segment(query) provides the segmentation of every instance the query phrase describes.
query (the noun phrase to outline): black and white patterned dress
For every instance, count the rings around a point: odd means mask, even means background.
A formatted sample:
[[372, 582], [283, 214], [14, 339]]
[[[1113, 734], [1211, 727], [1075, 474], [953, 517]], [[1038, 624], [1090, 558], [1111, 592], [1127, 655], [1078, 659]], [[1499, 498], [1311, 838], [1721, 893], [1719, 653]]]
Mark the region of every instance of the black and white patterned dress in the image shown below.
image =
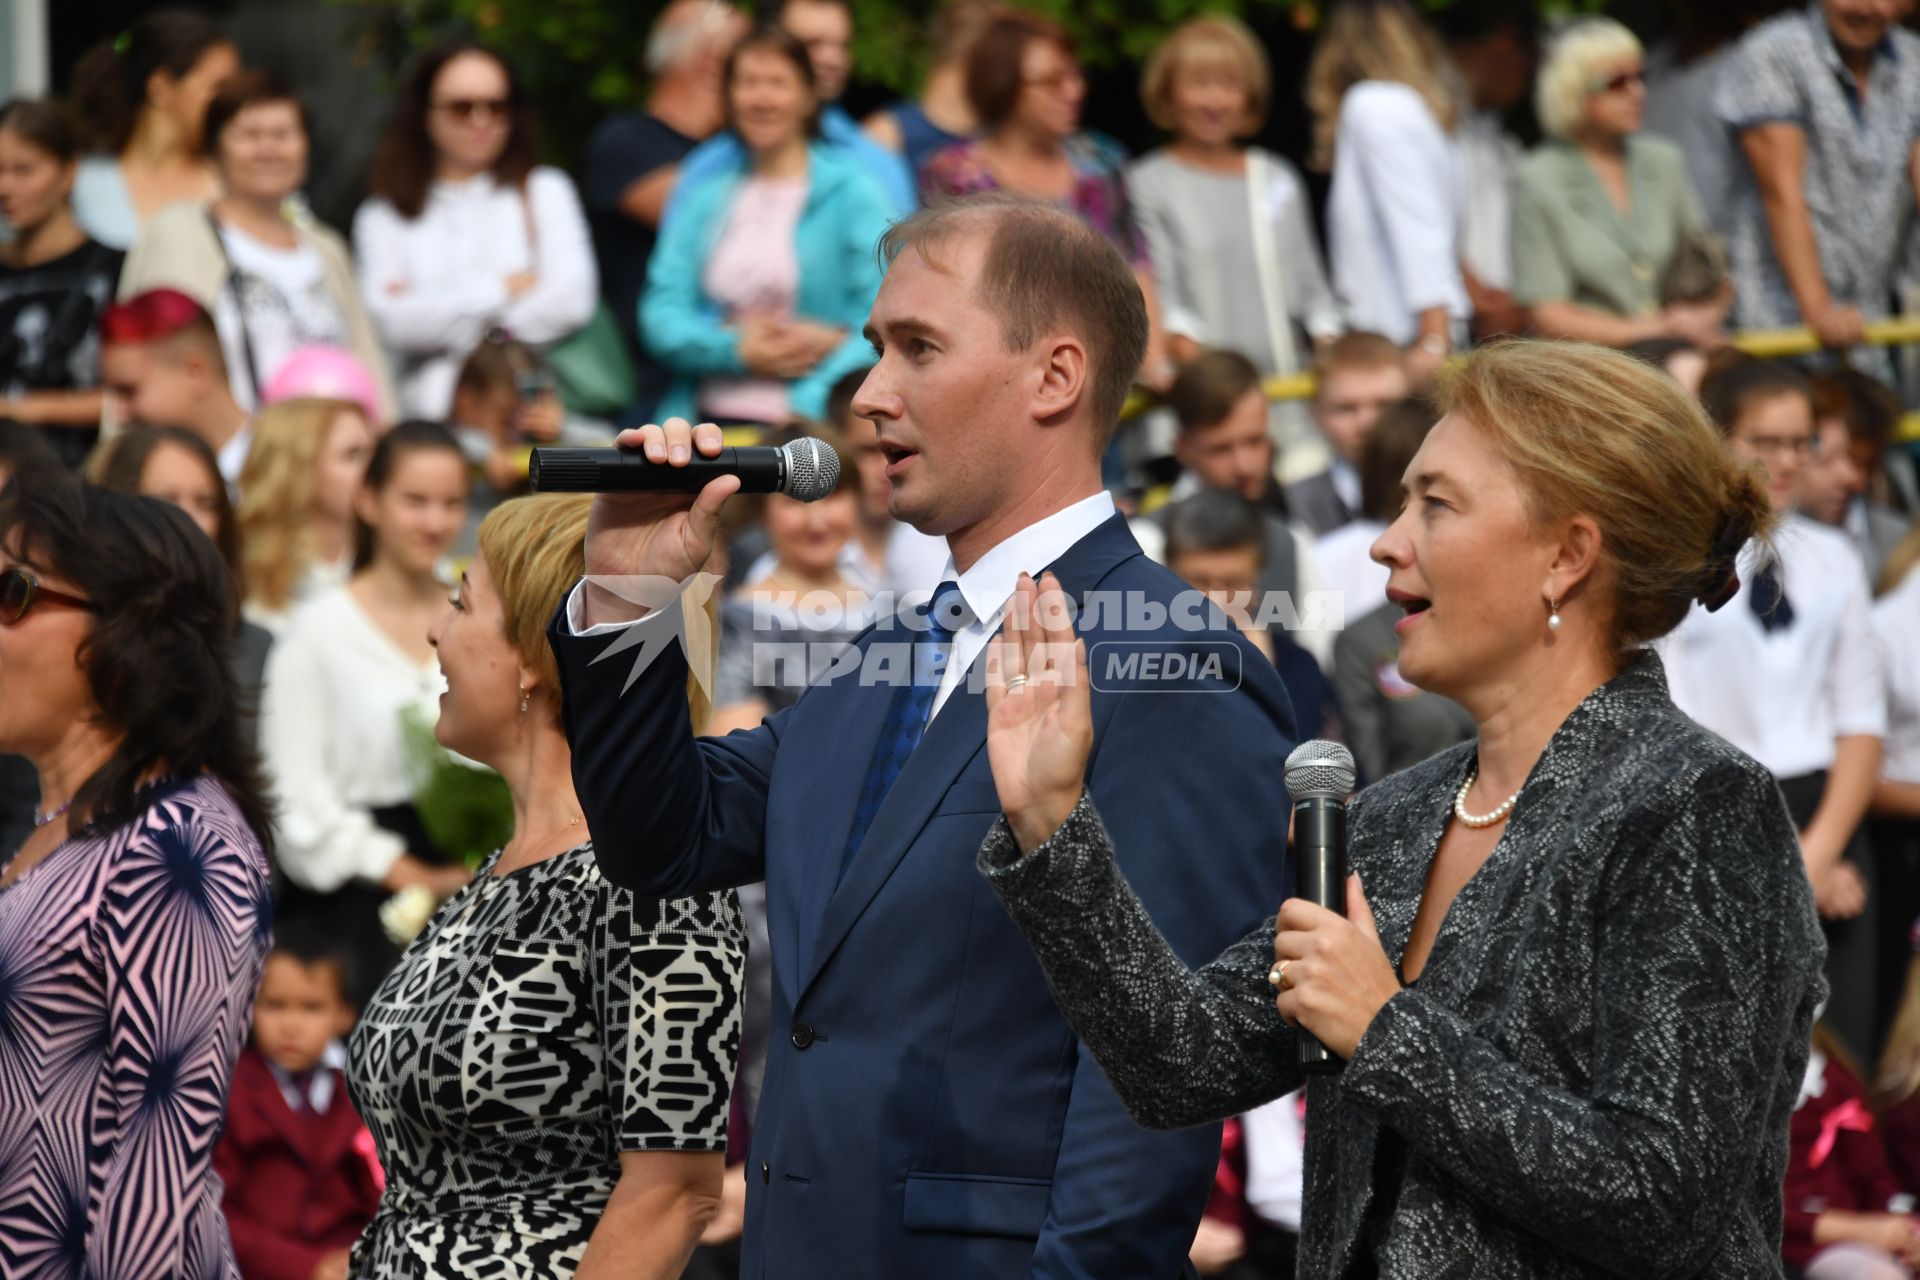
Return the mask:
[[388, 1181], [377, 1216], [355, 1248], [352, 1275], [370, 1280], [546, 1280], [573, 1275], [616, 1181], [621, 1151], [723, 1152], [738, 1037], [746, 942], [732, 892], [665, 901], [638, 897], [602, 878], [590, 843], [498, 878], [491, 873], [498, 854], [439, 910], [381, 986], [352, 1036], [348, 1078], [353, 1101], [374, 1135]]

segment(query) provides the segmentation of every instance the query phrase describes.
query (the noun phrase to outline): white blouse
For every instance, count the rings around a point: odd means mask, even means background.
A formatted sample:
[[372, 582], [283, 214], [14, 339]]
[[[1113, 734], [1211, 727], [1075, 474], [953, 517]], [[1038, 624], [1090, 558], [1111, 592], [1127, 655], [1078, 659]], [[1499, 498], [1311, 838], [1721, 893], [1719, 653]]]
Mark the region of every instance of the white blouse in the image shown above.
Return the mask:
[[429, 726], [437, 720], [438, 696], [447, 686], [435, 658], [419, 664], [381, 631], [342, 585], [298, 607], [274, 644], [268, 661], [261, 707], [260, 741], [279, 807], [278, 857], [289, 878], [308, 890], [330, 893], [355, 878], [378, 882], [407, 847], [401, 837], [375, 825], [370, 810], [410, 801], [412, 784], [401, 724], [403, 710], [418, 709]]
[[1457, 141], [1448, 135], [1418, 92], [1398, 82], [1363, 81], [1347, 91], [1339, 110], [1327, 218], [1333, 287], [1349, 329], [1379, 333], [1404, 346], [1414, 340], [1418, 313], [1440, 305], [1453, 318], [1456, 342], [1463, 338], [1470, 309], [1459, 266], [1465, 201], [1463, 163]]
[[[399, 399], [406, 415], [442, 420], [448, 416], [458, 368], [491, 327], [503, 327], [513, 338], [538, 346], [559, 342], [588, 324], [599, 299], [597, 274], [587, 222], [572, 182], [557, 169], [543, 167], [533, 170], [524, 188], [502, 185], [489, 173], [461, 182], [435, 181], [419, 217], [408, 221], [383, 198], [370, 198], [355, 215], [353, 237], [364, 301], [400, 372]], [[535, 287], [516, 298], [507, 297], [507, 278], [529, 270], [538, 276]]]
[[1778, 778], [1792, 778], [1825, 770], [1833, 763], [1836, 737], [1886, 734], [1885, 689], [1867, 589], [1856, 552], [1843, 534], [1795, 514], [1784, 521], [1773, 538], [1780, 557], [1782, 586], [1794, 617], [1791, 625], [1766, 632], [1751, 606], [1752, 582], [1762, 555], [1751, 542], [1739, 557], [1740, 591], [1719, 611], [1710, 613], [1697, 604], [1682, 625], [1660, 644], [1674, 703], [1700, 724], [1752, 756]]
[[1909, 571], [1902, 582], [1874, 605], [1873, 620], [1887, 688], [1887, 723], [1883, 776], [1890, 781], [1920, 785], [1920, 642], [1920, 567]]

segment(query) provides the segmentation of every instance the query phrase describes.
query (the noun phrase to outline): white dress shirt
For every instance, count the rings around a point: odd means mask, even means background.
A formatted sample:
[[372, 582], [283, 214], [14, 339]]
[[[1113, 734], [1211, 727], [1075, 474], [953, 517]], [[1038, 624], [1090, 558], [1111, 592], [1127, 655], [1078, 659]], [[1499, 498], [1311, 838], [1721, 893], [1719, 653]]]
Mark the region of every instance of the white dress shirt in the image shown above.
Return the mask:
[[1304, 1168], [1304, 1100], [1297, 1090], [1240, 1117], [1247, 1168], [1245, 1196], [1249, 1207], [1263, 1220], [1298, 1234], [1302, 1223]]
[[261, 702], [260, 739], [267, 772], [280, 802], [278, 856], [291, 881], [317, 893], [331, 892], [356, 879], [379, 881], [406, 849], [403, 838], [376, 825], [370, 810], [408, 802], [413, 796], [412, 770], [401, 724], [402, 712], [415, 709], [430, 727], [438, 717], [438, 696], [447, 686], [434, 657], [421, 664], [382, 632], [342, 585], [299, 607], [271, 648]]
[[1313, 550], [1325, 589], [1338, 593], [1343, 602], [1344, 621], [1355, 622], [1387, 603], [1386, 592], [1391, 570], [1372, 559], [1371, 548], [1387, 527], [1381, 522], [1359, 518], [1316, 539]]
[[1751, 607], [1752, 580], [1762, 564], [1760, 548], [1751, 543], [1739, 555], [1740, 590], [1721, 610], [1710, 613], [1697, 604], [1682, 625], [1660, 644], [1675, 704], [1702, 725], [1752, 756], [1778, 778], [1793, 778], [1830, 768], [1837, 737], [1886, 734], [1885, 690], [1867, 590], [1855, 551], [1843, 534], [1792, 514], [1775, 534], [1783, 589], [1795, 617], [1791, 625], [1768, 633]]
[[1463, 339], [1470, 308], [1459, 266], [1464, 202], [1463, 165], [1456, 141], [1448, 136], [1419, 93], [1405, 84], [1365, 80], [1348, 90], [1339, 109], [1327, 218], [1334, 289], [1349, 329], [1379, 333], [1404, 346], [1416, 337], [1418, 313], [1443, 306], [1454, 322], [1456, 343]]
[[[539, 167], [530, 174], [524, 188], [502, 185], [489, 173], [461, 182], [435, 180], [419, 217], [408, 220], [381, 197], [370, 198], [355, 215], [353, 241], [364, 302], [400, 371], [399, 399], [407, 417], [447, 418], [459, 367], [491, 328], [498, 325], [522, 342], [544, 347], [565, 338], [588, 324], [598, 301], [597, 272], [585, 216], [571, 181], [557, 169]], [[534, 288], [509, 298], [506, 280], [525, 271], [537, 276]]]
[[1076, 543], [1116, 513], [1112, 498], [1104, 489], [1013, 534], [991, 549], [964, 573], [958, 573], [950, 557], [939, 581], [956, 581], [973, 621], [956, 633], [929, 718], [936, 716], [998, 630], [1021, 571], [1037, 576]]
[[[1013, 594], [1021, 571], [1036, 575], [1116, 512], [1111, 496], [1103, 489], [1015, 533], [988, 551], [965, 574], [957, 574], [951, 555], [935, 585], [954, 580], [973, 620], [956, 633], [930, 715], [936, 716], [998, 628], [1006, 604]], [[633, 623], [606, 623], [584, 628], [583, 580], [568, 596], [567, 624], [576, 636], [607, 634], [625, 627], [674, 626], [668, 609], [658, 610]], [[643, 644], [635, 652], [649, 652], [650, 646]]]
[[1890, 781], [1920, 785], [1920, 567], [1909, 571], [1901, 583], [1877, 602], [1873, 609], [1873, 621], [1887, 689], [1887, 722], [1883, 776]]

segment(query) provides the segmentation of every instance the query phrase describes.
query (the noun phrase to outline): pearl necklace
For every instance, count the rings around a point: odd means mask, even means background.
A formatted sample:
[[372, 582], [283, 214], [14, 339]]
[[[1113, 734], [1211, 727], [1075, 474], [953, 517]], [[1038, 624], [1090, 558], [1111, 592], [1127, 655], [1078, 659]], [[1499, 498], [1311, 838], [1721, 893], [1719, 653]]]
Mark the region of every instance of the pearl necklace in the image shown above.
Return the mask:
[[71, 800], [61, 804], [50, 812], [43, 813], [37, 806], [33, 811], [33, 825], [36, 830], [45, 826], [65, 815], [70, 810]]
[[1495, 825], [1508, 816], [1519, 796], [1519, 790], [1512, 794], [1494, 810], [1484, 815], [1470, 814], [1466, 807], [1466, 799], [1471, 788], [1477, 779], [1477, 766], [1467, 776], [1457, 792], [1454, 807], [1455, 816], [1469, 828], [1480, 829]]

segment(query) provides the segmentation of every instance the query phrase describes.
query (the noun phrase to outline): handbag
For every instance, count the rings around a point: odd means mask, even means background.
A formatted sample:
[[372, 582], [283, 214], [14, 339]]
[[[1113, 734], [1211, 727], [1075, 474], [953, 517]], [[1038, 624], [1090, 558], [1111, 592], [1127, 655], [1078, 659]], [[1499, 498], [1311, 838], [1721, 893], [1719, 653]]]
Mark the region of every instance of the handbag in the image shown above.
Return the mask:
[[1682, 234], [1660, 285], [1662, 305], [1706, 302], [1719, 293], [1729, 276], [1729, 260], [1725, 239], [1718, 233], [1704, 228]]
[[[570, 412], [587, 417], [618, 418], [639, 399], [638, 379], [629, 349], [609, 307], [603, 297], [586, 326], [543, 351], [544, 362], [552, 374], [563, 404]], [[524, 181], [519, 189], [529, 245], [529, 259], [538, 270], [539, 240], [530, 194]]]

